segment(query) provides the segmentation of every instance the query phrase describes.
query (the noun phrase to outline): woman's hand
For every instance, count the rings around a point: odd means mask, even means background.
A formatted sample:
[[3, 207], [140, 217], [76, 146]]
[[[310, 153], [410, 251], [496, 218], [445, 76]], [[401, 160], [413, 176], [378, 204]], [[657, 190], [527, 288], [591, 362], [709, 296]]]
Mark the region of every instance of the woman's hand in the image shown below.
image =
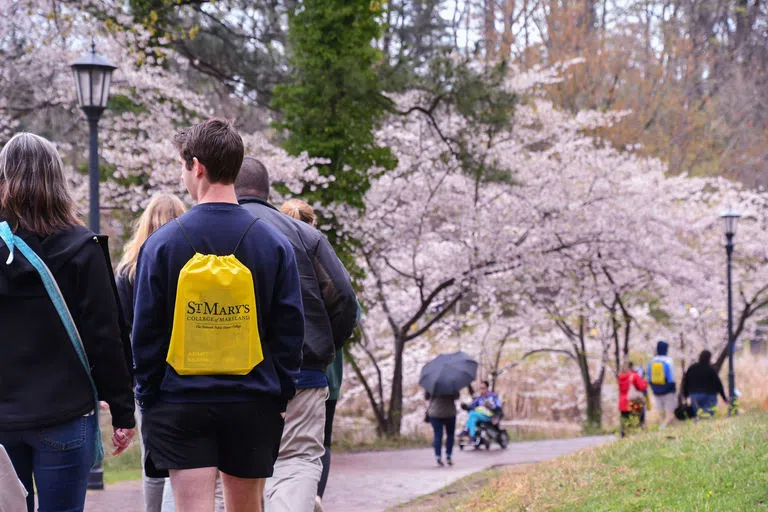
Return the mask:
[[127, 449], [135, 435], [136, 431], [135, 428], [128, 429], [116, 428], [112, 437], [113, 446], [117, 449], [113, 453], [113, 455], [117, 455], [121, 453], [126, 449]]

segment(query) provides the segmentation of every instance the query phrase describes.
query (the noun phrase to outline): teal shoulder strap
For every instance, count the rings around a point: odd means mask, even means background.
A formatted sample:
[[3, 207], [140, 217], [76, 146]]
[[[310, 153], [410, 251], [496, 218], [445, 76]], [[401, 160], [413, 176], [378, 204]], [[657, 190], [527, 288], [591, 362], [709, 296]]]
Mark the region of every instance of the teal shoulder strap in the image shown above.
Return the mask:
[[[95, 404], [94, 414], [98, 415], [99, 408], [97, 388], [91, 374], [90, 367], [83, 343], [65, 300], [52, 273], [45, 263], [34, 250], [29, 247], [24, 240], [14, 234], [7, 222], [3, 220], [0, 224], [0, 237], [9, 249], [9, 255], [6, 261], [6, 265], [10, 265], [14, 259], [14, 250], [18, 249], [37, 271], [64, 327], [75, 351], [86, 373], [93, 392]], [[97, 435], [98, 450], [94, 457], [99, 463], [103, 458], [103, 449], [100, 439], [100, 435]]]

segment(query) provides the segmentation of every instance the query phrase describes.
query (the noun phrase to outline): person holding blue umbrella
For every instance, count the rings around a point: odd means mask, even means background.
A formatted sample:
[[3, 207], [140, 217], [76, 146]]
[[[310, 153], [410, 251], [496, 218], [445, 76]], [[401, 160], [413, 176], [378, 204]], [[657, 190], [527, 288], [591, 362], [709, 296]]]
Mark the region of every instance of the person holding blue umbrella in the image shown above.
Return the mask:
[[445, 432], [446, 440], [445, 444], [447, 465], [452, 465], [452, 453], [456, 421], [456, 409], [455, 402], [458, 398], [460, 390], [468, 385], [475, 379], [477, 370], [477, 362], [464, 352], [458, 352], [450, 354], [442, 354], [423, 367], [418, 384], [426, 390], [426, 398], [429, 402], [427, 417], [433, 428], [434, 436], [433, 446], [438, 466], [444, 466], [442, 455], [443, 433]]

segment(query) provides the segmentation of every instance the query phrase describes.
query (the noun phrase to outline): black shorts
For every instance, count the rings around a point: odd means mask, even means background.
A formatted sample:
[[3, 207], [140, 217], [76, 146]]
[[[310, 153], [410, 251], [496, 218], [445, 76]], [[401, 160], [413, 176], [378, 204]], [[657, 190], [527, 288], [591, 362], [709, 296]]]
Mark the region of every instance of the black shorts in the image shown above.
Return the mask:
[[177, 470], [207, 467], [216, 467], [225, 474], [241, 478], [266, 478], [272, 476], [274, 464], [277, 458], [284, 424], [276, 399], [265, 397], [246, 402], [234, 403], [174, 403], [159, 401], [143, 412], [142, 433], [146, 451], [145, 471], [148, 477], [165, 477], [169, 470]]

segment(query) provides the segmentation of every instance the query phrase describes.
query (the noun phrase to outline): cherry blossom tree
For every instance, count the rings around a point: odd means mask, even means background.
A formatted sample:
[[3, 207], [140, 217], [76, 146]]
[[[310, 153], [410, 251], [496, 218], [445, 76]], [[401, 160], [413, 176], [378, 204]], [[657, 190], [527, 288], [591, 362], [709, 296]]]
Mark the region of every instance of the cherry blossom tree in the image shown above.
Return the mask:
[[[190, 89], [185, 77], [189, 63], [169, 48], [148, 46], [153, 39], [145, 27], [134, 22], [121, 1], [98, 2], [99, 18], [92, 15], [93, 7], [89, 1], [57, 2], [0, 0], [0, 63], [0, 144], [18, 130], [34, 131], [51, 139], [59, 148], [75, 187], [77, 198], [83, 210], [88, 198], [84, 176], [87, 138], [82, 115], [77, 107], [70, 64], [88, 50], [93, 36], [98, 52], [119, 65], [113, 76], [110, 103], [100, 123], [100, 148], [102, 212], [117, 222], [118, 234], [131, 228], [131, 221], [156, 192], [172, 192], [184, 197], [177, 154], [170, 142], [178, 127], [192, 124], [217, 113], [200, 94]], [[247, 152], [262, 159], [285, 194], [296, 194], [306, 183], [313, 187], [327, 187], [333, 179], [319, 176], [316, 165], [323, 161], [302, 155], [293, 157], [274, 145], [261, 133], [243, 133]]]
[[[508, 128], [492, 132], [479, 130], [461, 146], [473, 152], [472, 167], [450, 145], [466, 133], [471, 122], [447, 107], [392, 120], [379, 136], [392, 148], [400, 163], [396, 170], [377, 179], [366, 197], [367, 212], [353, 227], [362, 241], [360, 266], [367, 272], [363, 293], [368, 310], [364, 318], [362, 343], [350, 350], [356, 375], [374, 411], [380, 433], [398, 436], [407, 404], [414, 400], [404, 392], [414, 388], [420, 367], [407, 354], [412, 346], [422, 364], [436, 353], [459, 347], [477, 355], [487, 363], [492, 377], [504, 371], [502, 353], [513, 349], [517, 361], [548, 351], [575, 363], [584, 390], [586, 423], [598, 429], [602, 422], [602, 390], [607, 370], [615, 374], [633, 349], [650, 353], [652, 340], [678, 332], [687, 324], [675, 310], [688, 303], [708, 303], [724, 289], [716, 280], [718, 259], [708, 253], [718, 248], [714, 208], [737, 188], [725, 181], [667, 176], [663, 163], [612, 148], [596, 134], [622, 117], [623, 113], [578, 112], [575, 116], [558, 110], [535, 94], [539, 84], [556, 80], [556, 71], [517, 74], [506, 86], [522, 95]], [[746, 313], [766, 307], [758, 297], [765, 291], [759, 286], [742, 294]], [[419, 103], [419, 93], [410, 93], [396, 99], [399, 105]], [[494, 175], [473, 173], [479, 162]], [[495, 339], [494, 353], [482, 340]], [[761, 260], [753, 258], [752, 273]], [[505, 369], [518, 364], [513, 357]]]

